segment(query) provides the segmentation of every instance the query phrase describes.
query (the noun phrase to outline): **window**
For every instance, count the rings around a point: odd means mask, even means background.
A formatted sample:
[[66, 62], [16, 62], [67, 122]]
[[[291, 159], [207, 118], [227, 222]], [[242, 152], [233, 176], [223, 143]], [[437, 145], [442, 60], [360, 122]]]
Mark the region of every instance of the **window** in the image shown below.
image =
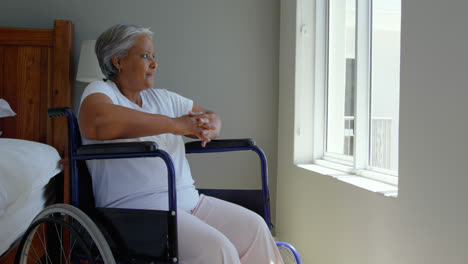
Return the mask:
[[[315, 50], [315, 58], [313, 58], [315, 82], [309, 84], [299, 77], [295, 84], [303, 86], [298, 93], [303, 95], [304, 86], [313, 87], [313, 128], [309, 131], [313, 136], [313, 149], [312, 160], [319, 165], [335, 165], [349, 172], [376, 179], [396, 185], [398, 173], [398, 136], [399, 116], [400, 50], [401, 0], [317, 0], [313, 20], [304, 13], [305, 8], [314, 9], [304, 0], [298, 4], [298, 16], [299, 32], [297, 40], [297, 70], [299, 75], [309, 68], [303, 55], [307, 53], [307, 47], [312, 45]], [[315, 23], [315, 37], [312, 41], [304, 34], [307, 24]], [[296, 115], [298, 131], [303, 131], [305, 118]], [[296, 97], [296, 102], [303, 106], [307, 103], [301, 98]], [[297, 137], [301, 143], [300, 137], [304, 137], [304, 132]], [[300, 112], [301, 107], [295, 109]]]
[[396, 176], [398, 169], [398, 132], [400, 41], [401, 0], [328, 0], [327, 5], [328, 22], [326, 26], [326, 45], [327, 49], [325, 94], [326, 98], [325, 123], [325, 142], [324, 159], [345, 165], [352, 166], [358, 170], [369, 170]]

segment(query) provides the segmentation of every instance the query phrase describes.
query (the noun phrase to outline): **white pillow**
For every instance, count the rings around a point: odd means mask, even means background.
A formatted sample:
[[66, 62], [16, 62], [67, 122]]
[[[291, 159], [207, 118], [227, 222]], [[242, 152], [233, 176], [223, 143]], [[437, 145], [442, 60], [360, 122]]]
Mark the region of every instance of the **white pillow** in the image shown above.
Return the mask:
[[7, 101], [4, 101], [6, 100], [0, 98], [0, 118], [11, 116], [15, 116], [16, 114], [11, 108]]
[[44, 187], [52, 177], [62, 171], [62, 167], [59, 163], [60, 157], [56, 149], [48, 145], [36, 142], [16, 139], [0, 138], [0, 211], [6, 208], [15, 201], [22, 195], [26, 195], [32, 191]]

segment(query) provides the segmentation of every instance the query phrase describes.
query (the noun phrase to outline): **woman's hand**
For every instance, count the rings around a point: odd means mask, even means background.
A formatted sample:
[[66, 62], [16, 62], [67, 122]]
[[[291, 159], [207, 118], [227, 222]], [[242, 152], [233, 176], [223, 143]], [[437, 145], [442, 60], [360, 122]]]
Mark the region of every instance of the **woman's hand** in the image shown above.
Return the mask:
[[185, 115], [174, 119], [175, 127], [174, 134], [187, 136], [200, 139], [203, 147], [211, 140], [214, 135], [209, 131], [215, 131], [216, 127], [210, 122], [209, 118], [205, 116], [205, 114], [194, 113], [190, 112], [189, 115]]
[[199, 127], [203, 128], [203, 131], [201, 131], [202, 138], [200, 138], [202, 141], [202, 147], [205, 147], [207, 143], [211, 142], [210, 141], [218, 136], [219, 130], [218, 126], [217, 126], [219, 119], [215, 113], [207, 111], [209, 112], [189, 112], [189, 116], [196, 118]]

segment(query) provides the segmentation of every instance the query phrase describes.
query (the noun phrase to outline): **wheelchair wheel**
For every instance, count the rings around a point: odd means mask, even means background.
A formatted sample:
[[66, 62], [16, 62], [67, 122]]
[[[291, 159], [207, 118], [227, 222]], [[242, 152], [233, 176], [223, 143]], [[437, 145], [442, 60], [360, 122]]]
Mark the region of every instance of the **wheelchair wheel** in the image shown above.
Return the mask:
[[283, 242], [276, 242], [278, 249], [283, 260], [284, 264], [300, 264], [302, 263], [300, 258], [295, 248], [291, 245], [287, 243]]
[[88, 263], [92, 264], [97, 263], [114, 264], [116, 263], [111, 250], [106, 240], [101, 232], [96, 225], [87, 215], [77, 208], [66, 204], [56, 204], [46, 208], [35, 218], [30, 226], [23, 236], [18, 249], [15, 259], [15, 264], [42, 263]]

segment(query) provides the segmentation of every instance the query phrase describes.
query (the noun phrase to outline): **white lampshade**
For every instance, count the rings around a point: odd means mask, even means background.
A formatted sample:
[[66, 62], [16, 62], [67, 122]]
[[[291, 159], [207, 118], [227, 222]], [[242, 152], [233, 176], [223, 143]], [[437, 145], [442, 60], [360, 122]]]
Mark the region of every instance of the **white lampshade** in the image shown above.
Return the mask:
[[95, 44], [96, 40], [84, 40], [81, 47], [79, 62], [78, 65], [78, 70], [76, 78], [77, 81], [86, 82], [88, 83], [105, 78], [101, 71], [96, 55], [94, 51]]

